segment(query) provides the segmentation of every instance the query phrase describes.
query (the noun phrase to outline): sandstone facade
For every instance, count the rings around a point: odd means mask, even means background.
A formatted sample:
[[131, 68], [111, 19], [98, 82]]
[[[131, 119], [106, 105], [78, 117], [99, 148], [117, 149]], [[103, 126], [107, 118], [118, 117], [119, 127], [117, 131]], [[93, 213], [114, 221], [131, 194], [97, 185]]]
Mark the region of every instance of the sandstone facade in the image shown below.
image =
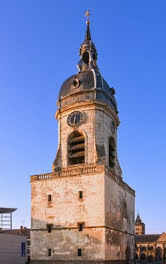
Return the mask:
[[[76, 166], [71, 168], [65, 169], [60, 173], [54, 173], [32, 176], [31, 180], [32, 186], [32, 220], [31, 245], [31, 259], [46, 260], [50, 259], [54, 260], [110, 260], [122, 260], [126, 259], [126, 248], [129, 247], [131, 256], [134, 256], [134, 242], [133, 229], [134, 213], [133, 209], [134, 205], [134, 200], [133, 191], [122, 181], [118, 182], [108, 168], [102, 165], [90, 165], [88, 166]], [[124, 201], [127, 205], [127, 218], [123, 214], [123, 207]], [[54, 225], [50, 233], [48, 233], [47, 227], [48, 223]], [[79, 222], [83, 224], [83, 230], [79, 232], [78, 227]], [[78, 248], [82, 249], [82, 256], [77, 256]], [[83, 198], [79, 200], [79, 191], [83, 191]], [[48, 249], [52, 249], [52, 255], [48, 257]], [[48, 195], [51, 195], [51, 202], [48, 202]]]
[[122, 172], [119, 164], [117, 152], [117, 129], [119, 122], [116, 102], [114, 96], [115, 92], [113, 88], [110, 88], [101, 75], [96, 64], [97, 54], [94, 44], [91, 40], [89, 26], [87, 25], [86, 39], [80, 48], [81, 59], [78, 65], [79, 73], [66, 80], [62, 86], [58, 99], [58, 109], [56, 113], [56, 118], [58, 121], [58, 138], [59, 142], [57, 154], [52, 167], [52, 172], [40, 175], [31, 176], [32, 195], [31, 202], [32, 227], [31, 236], [31, 258], [34, 263], [42, 262], [45, 263], [87, 263], [122, 263], [127, 260], [132, 260], [134, 256], [134, 211], [135, 193], [122, 179]]

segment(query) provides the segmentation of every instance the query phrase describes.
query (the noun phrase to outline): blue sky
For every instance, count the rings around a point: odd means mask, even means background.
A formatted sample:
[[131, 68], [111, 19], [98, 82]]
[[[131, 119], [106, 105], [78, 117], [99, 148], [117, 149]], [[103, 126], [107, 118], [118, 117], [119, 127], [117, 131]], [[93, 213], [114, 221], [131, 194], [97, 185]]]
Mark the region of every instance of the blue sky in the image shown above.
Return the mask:
[[85, 18], [83, 14], [88, 8], [92, 10], [91, 23], [91, 34], [98, 52], [98, 65], [103, 76], [115, 89], [121, 123], [118, 130], [118, 150], [120, 163], [123, 171], [123, 179], [136, 190], [136, 212], [140, 212], [142, 220], [146, 223], [146, 233], [160, 233], [166, 230], [166, 157], [165, 153], [166, 145], [166, 105], [165, 101], [166, 95], [166, 76], [165, 72], [166, 66], [166, 0], [124, 0], [85, 1], [64, 0], [60, 1], [50, 0], [0, 0], [0, 122], [1, 126], [0, 133], [0, 169], [1, 187], [0, 195], [1, 207], [15, 207], [19, 209], [13, 214], [13, 227], [23, 225], [30, 226], [30, 175], [50, 172], [52, 163], [56, 154], [57, 146], [57, 123], [54, 117], [58, 92], [64, 80], [71, 75], [77, 72], [76, 65], [79, 60], [78, 52], [85, 35]]

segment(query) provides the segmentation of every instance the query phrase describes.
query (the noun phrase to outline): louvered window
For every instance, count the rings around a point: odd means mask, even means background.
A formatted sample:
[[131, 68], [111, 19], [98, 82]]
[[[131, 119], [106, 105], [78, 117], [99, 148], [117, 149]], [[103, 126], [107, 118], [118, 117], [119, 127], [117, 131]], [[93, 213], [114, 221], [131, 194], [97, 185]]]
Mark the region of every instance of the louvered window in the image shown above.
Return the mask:
[[115, 142], [113, 138], [111, 136], [109, 139], [109, 167], [114, 168], [115, 162]]
[[80, 133], [76, 131], [69, 136], [68, 141], [68, 160], [70, 165], [84, 163], [85, 161], [85, 140], [84, 136]]

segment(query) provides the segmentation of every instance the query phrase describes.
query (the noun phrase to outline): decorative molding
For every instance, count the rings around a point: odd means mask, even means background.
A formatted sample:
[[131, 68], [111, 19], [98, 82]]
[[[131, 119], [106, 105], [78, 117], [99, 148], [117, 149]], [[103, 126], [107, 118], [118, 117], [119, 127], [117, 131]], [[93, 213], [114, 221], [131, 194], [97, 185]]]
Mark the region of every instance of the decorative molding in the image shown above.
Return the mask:
[[94, 164], [95, 165], [82, 165], [78, 164], [80, 165], [76, 165], [68, 166], [68, 167], [61, 170], [62, 171], [48, 173], [36, 175], [32, 175], [31, 178], [31, 182], [35, 181], [44, 180], [50, 180], [60, 177], [66, 177], [77, 176], [89, 174], [93, 174], [100, 173], [104, 172], [104, 166], [102, 165], [98, 166]]
[[[127, 231], [119, 230], [121, 229], [116, 229], [116, 228], [105, 225], [99, 226], [95, 225], [93, 226], [84, 226], [83, 229], [97, 229], [97, 228], [101, 229], [105, 228], [103, 229], [108, 229], [113, 231], [116, 232], [122, 233], [128, 235], [135, 236], [135, 233], [131, 233]], [[52, 224], [53, 226], [51, 230], [53, 231], [57, 230], [55, 231], [66, 230], [78, 230], [78, 226], [72, 226], [74, 227], [70, 226], [65, 227], [63, 226], [56, 226], [53, 224]], [[31, 232], [36, 231], [47, 231], [47, 228], [34, 228], [30, 230]]]
[[53, 180], [57, 178], [64, 177], [70, 177], [83, 175], [87, 176], [85, 175], [101, 174], [106, 175], [112, 179], [125, 190], [132, 194], [134, 197], [135, 195], [135, 191], [122, 180], [122, 178], [116, 176], [114, 172], [107, 166], [104, 163], [103, 165], [93, 164], [89, 165], [85, 164], [81, 165], [80, 164], [78, 165], [73, 165], [56, 172], [47, 173], [43, 174], [36, 175], [32, 175], [30, 180], [31, 182], [47, 180]]
[[102, 102], [100, 102], [96, 100], [92, 100], [94, 101], [80, 102], [74, 103], [68, 106], [64, 106], [63, 108], [57, 110], [55, 114], [55, 118], [57, 119], [61, 119], [59, 118], [65, 115], [68, 115], [68, 113], [73, 111], [76, 110], [82, 109], [95, 110], [99, 110], [104, 111], [107, 115], [111, 116], [116, 124], [117, 127], [120, 123], [119, 119], [117, 115], [112, 109], [112, 108], [105, 103], [101, 101]]

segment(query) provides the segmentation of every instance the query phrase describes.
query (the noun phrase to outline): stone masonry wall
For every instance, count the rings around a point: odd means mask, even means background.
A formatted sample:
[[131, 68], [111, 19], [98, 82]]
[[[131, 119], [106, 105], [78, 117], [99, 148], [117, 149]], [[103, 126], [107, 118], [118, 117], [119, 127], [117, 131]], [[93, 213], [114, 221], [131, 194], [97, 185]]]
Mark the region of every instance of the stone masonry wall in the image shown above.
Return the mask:
[[[31, 234], [31, 258], [44, 259], [78, 259], [77, 252], [77, 248], [82, 248], [83, 252], [82, 259], [104, 259], [104, 246], [105, 232], [103, 227], [104, 225], [104, 176], [101, 174], [97, 175], [86, 175], [70, 177], [60, 177], [54, 180], [36, 181], [32, 182], [32, 229], [34, 230]], [[54, 231], [53, 229], [51, 233], [47, 233], [46, 226], [48, 223], [53, 224]], [[78, 232], [78, 223], [84, 223], [84, 228], [82, 232]], [[80, 200], [78, 195], [79, 191], [83, 191], [83, 199]], [[52, 256], [48, 258], [48, 248], [52, 248]], [[51, 195], [52, 199], [51, 203], [48, 203], [48, 195]]]
[[[133, 258], [134, 256], [135, 241], [134, 240], [134, 227], [135, 205], [135, 198], [133, 194], [126, 188], [126, 190], [123, 188], [107, 175], [105, 178], [105, 224], [107, 228], [106, 235], [106, 259], [118, 259], [116, 258], [125, 259], [126, 257], [126, 247], [130, 248], [130, 257]], [[124, 218], [124, 203], [126, 207], [127, 212]]]
[[[85, 163], [89, 164], [100, 163], [104, 163], [108, 164], [108, 153], [109, 137], [113, 135], [115, 142], [117, 141], [116, 136], [116, 128], [119, 123], [119, 121], [112, 112], [103, 105], [86, 104], [80, 105], [82, 104], [77, 104], [68, 109], [61, 110], [61, 112], [58, 112], [56, 116], [58, 120], [59, 141], [59, 145], [58, 149], [60, 149], [61, 157], [61, 168], [64, 168], [68, 166], [68, 148], [67, 144], [68, 140], [68, 136], [76, 129], [69, 126], [67, 123], [68, 116], [75, 110], [84, 112], [85, 118], [85, 123], [78, 127], [77, 130], [84, 135], [85, 139]], [[115, 127], [115, 133], [111, 133], [111, 122], [114, 121]], [[116, 168], [118, 164], [117, 157], [116, 158]]]

